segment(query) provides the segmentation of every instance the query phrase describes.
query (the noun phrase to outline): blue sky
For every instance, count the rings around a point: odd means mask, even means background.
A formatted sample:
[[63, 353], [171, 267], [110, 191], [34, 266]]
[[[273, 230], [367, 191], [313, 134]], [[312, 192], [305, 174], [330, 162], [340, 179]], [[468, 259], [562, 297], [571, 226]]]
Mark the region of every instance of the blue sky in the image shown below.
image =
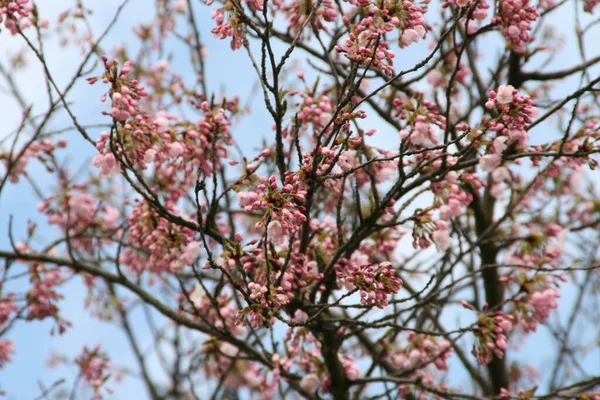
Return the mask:
[[[48, 388], [55, 379], [71, 375], [64, 369], [51, 370], [44, 365], [50, 350], [74, 358], [84, 344], [92, 346], [101, 341], [110, 354], [117, 355], [120, 363], [136, 365], [124, 337], [117, 328], [88, 317], [82, 305], [85, 293], [78, 281], [67, 284], [62, 291], [67, 299], [61, 303], [64, 316], [75, 324], [65, 336], [48, 336], [51, 326], [48, 322], [20, 324], [8, 335], [15, 341], [16, 352], [13, 362], [0, 371], [0, 387], [10, 394], [9, 399], [31, 399], [39, 394], [38, 379]], [[226, 93], [239, 95], [243, 99], [248, 99], [256, 79], [244, 51], [231, 52], [228, 42], [215, 40], [207, 29], [203, 29], [203, 41], [208, 46], [207, 74], [210, 91], [225, 88]], [[37, 214], [35, 207], [38, 202], [28, 185], [22, 183], [8, 187], [0, 198], [0, 249], [9, 248], [5, 232], [10, 214], [14, 217], [15, 237], [23, 236], [28, 218]], [[104, 88], [100, 83], [90, 87], [83, 80], [72, 93], [69, 99], [73, 101], [73, 109], [81, 123], [107, 122], [100, 113], [107, 106], [98, 100]], [[244, 119], [236, 128], [236, 137], [242, 147], [251, 148], [271, 134], [271, 121], [262, 106], [262, 100], [255, 95], [252, 117]], [[125, 9], [114, 29], [102, 44], [104, 49], [110, 49], [130, 36], [129, 46], [136, 45], [130, 29], [137, 22], [150, 21], [152, 8], [143, 6], [146, 0], [133, 0]], [[60, 48], [55, 40], [45, 44], [50, 69], [61, 88], [72, 75], [80, 57], [77, 51]], [[18, 81], [29, 102], [44, 106], [47, 101], [39, 64], [29, 55], [30, 67], [18, 75]], [[71, 143], [67, 150], [70, 163], [74, 169], [89, 162], [89, 158], [94, 154], [94, 149], [82, 140], [77, 132], [71, 131], [67, 136]], [[545, 363], [550, 339], [542, 332], [524, 344], [522, 353], [536, 364]], [[3, 126], [0, 130], [0, 140], [18, 124], [19, 109], [9, 98], [0, 94], [0, 108], [4, 116]], [[91, 19], [97, 32], [104, 30], [121, 1], [104, 0]], [[116, 390], [114, 399], [144, 398], [140, 393], [145, 390], [137, 380], [127, 378], [123, 383], [113, 386]], [[571, 40], [547, 70], [554, 70], [573, 65], [579, 59], [577, 48]], [[395, 61], [397, 70], [408, 68], [421, 59], [425, 49], [425, 45], [418, 45], [402, 53]], [[73, 2], [64, 0], [49, 0], [40, 3], [40, 15], [47, 15], [53, 24], [57, 15]], [[396, 133], [382, 123], [372, 119], [364, 126], [378, 128], [384, 133], [373, 137], [373, 144], [389, 144], [390, 137], [396, 140]], [[23, 44], [18, 38], [10, 38], [4, 30], [0, 35], [0, 61], [5, 62], [7, 54]], [[171, 67], [192, 81], [191, 71], [185, 71], [180, 60], [188, 56], [186, 50], [175, 45], [170, 50], [176, 55]], [[44, 185], [52, 185], [48, 175], [39, 164], [33, 163], [29, 170], [31, 175]], [[207, 8], [195, 3], [201, 27], [213, 26]], [[149, 336], [142, 324], [134, 324], [144, 346], [149, 344]], [[567, 94], [578, 84], [572, 80], [557, 88], [556, 93]], [[40, 223], [38, 234], [51, 240], [56, 232]], [[573, 7], [568, 6], [558, 15], [563, 21], [572, 22]], [[63, 115], [52, 122], [53, 129], [69, 126], [70, 121]], [[546, 134], [544, 123], [532, 134], [534, 141], [539, 134], [540, 141]], [[590, 368], [597, 368], [597, 353], [589, 362]], [[459, 383], [463, 376], [456, 373], [451, 379]], [[562, 292], [566, 304], [570, 296], [568, 289]], [[448, 325], [459, 315], [448, 315]], [[95, 138], [100, 130], [92, 130]], [[591, 47], [588, 55], [594, 55]]]

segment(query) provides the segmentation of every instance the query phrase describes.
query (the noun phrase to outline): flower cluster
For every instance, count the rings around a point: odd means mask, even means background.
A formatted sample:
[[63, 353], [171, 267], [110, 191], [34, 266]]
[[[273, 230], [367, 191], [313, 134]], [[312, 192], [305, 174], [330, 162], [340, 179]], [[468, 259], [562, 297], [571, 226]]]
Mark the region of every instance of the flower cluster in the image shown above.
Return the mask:
[[413, 246], [415, 249], [419, 247], [425, 249], [430, 247], [433, 241], [437, 251], [445, 251], [451, 246], [451, 240], [448, 221], [442, 220], [433, 221], [430, 211], [425, 213], [421, 213], [414, 216], [414, 225], [412, 234], [413, 238]]
[[[3, 297], [0, 297], [0, 331], [3, 331], [5, 329], [5, 325], [9, 320], [12, 314], [18, 310], [14, 302], [15, 293], [9, 293]], [[14, 353], [14, 346], [12, 340], [7, 339], [5, 340], [0, 340], [0, 368], [11, 361], [10, 354]]]
[[397, 368], [401, 368], [404, 370], [410, 370], [431, 363], [439, 370], [444, 371], [448, 369], [447, 362], [452, 353], [451, 343], [446, 339], [438, 340], [433, 337], [418, 334], [410, 332], [408, 338], [408, 346], [400, 351], [391, 354], [391, 358], [393, 365]]
[[490, 155], [483, 163], [486, 170], [490, 170], [498, 166], [501, 161], [501, 152], [505, 150], [509, 144], [516, 143], [520, 146], [526, 146], [528, 141], [528, 126], [538, 114], [538, 110], [534, 105], [533, 100], [527, 95], [519, 95], [517, 90], [511, 85], [500, 85], [497, 91], [489, 88], [489, 98], [485, 105], [487, 109], [494, 109], [500, 113], [499, 117], [489, 121], [488, 124], [490, 130], [496, 132], [505, 138], [497, 138], [492, 144], [489, 149]]
[[526, 43], [532, 42], [534, 39], [530, 32], [533, 28], [532, 24], [540, 15], [535, 6], [530, 4], [529, 0], [501, 0], [498, 15], [492, 19], [492, 23], [500, 23], [502, 28], [502, 32], [511, 49], [518, 54], [524, 54], [526, 50], [525, 47]]
[[[10, 175], [10, 183], [17, 183], [20, 176], [27, 176], [26, 167], [31, 159], [38, 159], [41, 163], [45, 165], [48, 171], [51, 172], [55, 169], [49, 162], [53, 157], [55, 148], [65, 148], [68, 142], [64, 139], [61, 139], [54, 143], [49, 139], [43, 139], [27, 145], [27, 147], [22, 151], [11, 154], [0, 152], [0, 159], [5, 165]], [[11, 159], [11, 155], [15, 155], [14, 160]]]
[[214, 36], [221, 40], [231, 36], [231, 41], [230, 46], [232, 50], [238, 50], [242, 45], [242, 41], [245, 35], [244, 25], [237, 14], [233, 2], [227, 1], [223, 7], [212, 11], [211, 16], [216, 22], [216, 27], [211, 30]]
[[10, 355], [15, 352], [14, 351], [14, 345], [12, 340], [6, 339], [0, 339], [0, 369], [6, 364], [10, 363], [11, 361]]
[[594, 8], [599, 4], [600, 4], [600, 0], [585, 0], [584, 3], [584, 11], [590, 13], [590, 14], [594, 12]]
[[96, 245], [101, 245], [103, 242], [101, 233], [96, 241], [93, 235], [83, 235], [91, 231], [104, 233], [108, 236], [117, 229], [118, 219], [120, 215], [119, 210], [109, 205], [99, 205], [96, 198], [89, 193], [85, 184], [71, 184], [63, 196], [53, 195], [47, 196], [38, 204], [37, 209], [46, 215], [49, 224], [58, 226], [68, 233], [71, 239], [71, 246], [76, 249], [80, 249], [92, 253]]
[[387, 17], [392, 19], [396, 18], [398, 22], [394, 24], [399, 28], [399, 41], [400, 47], [406, 47], [418, 41], [426, 36], [427, 26], [424, 16], [426, 9], [415, 4], [408, 0], [388, 0], [383, 2], [383, 6], [380, 11]]
[[[395, 29], [393, 22], [375, 24], [376, 19], [371, 15], [362, 19], [358, 24], [354, 25], [350, 28], [351, 33], [344, 41], [342, 45], [335, 47], [336, 51], [344, 54], [350, 60], [362, 66], [374, 67], [382, 70], [385, 74], [389, 76], [393, 75], [393, 59], [395, 55], [388, 47], [388, 42], [384, 40], [382, 35]], [[344, 21], [346, 25], [350, 24], [348, 18], [344, 16]]]
[[370, 265], [363, 265], [355, 267], [350, 276], [346, 279], [360, 290], [361, 303], [367, 305], [375, 305], [380, 308], [383, 308], [389, 304], [388, 296], [398, 292], [403, 283], [401, 279], [395, 276], [395, 270], [391, 268], [392, 264], [389, 262], [381, 262], [378, 266]]
[[4, 26], [14, 35], [17, 33], [19, 29], [25, 28], [29, 24], [26, 20], [31, 14], [34, 6], [31, 0], [0, 0], [0, 23], [4, 21]]
[[557, 299], [561, 296], [559, 292], [556, 288], [546, 288], [540, 291], [536, 291], [527, 296], [525, 300], [525, 307], [526, 311], [523, 316], [519, 321], [521, 325], [526, 332], [532, 332], [536, 331], [537, 325], [544, 323], [549, 316], [552, 310], [558, 307], [558, 303]]
[[399, 133], [401, 139], [408, 147], [415, 148], [433, 146], [439, 143], [437, 136], [439, 130], [444, 130], [446, 125], [445, 117], [440, 113], [437, 105], [424, 98], [422, 93], [417, 92], [413, 97], [399, 97], [393, 100], [394, 111], [393, 117], [398, 118], [402, 121], [406, 121], [405, 126]]
[[9, 293], [3, 297], [0, 297], [0, 329], [2, 329], [4, 324], [8, 321], [12, 313], [16, 312], [17, 308], [14, 302], [15, 293]]
[[252, 282], [248, 283], [249, 299], [254, 302], [237, 313], [238, 320], [242, 325], [246, 324], [248, 317], [251, 327], [256, 328], [262, 326], [267, 325], [272, 323], [273, 316], [275, 311], [288, 304], [294, 296], [291, 290], [291, 285], [290, 281], [284, 279], [281, 286], [276, 286], [272, 285], [269, 287], [260, 283]]
[[333, 0], [322, 0], [316, 9], [313, 1], [309, 0], [305, 1], [294, 1], [289, 4], [282, 4], [282, 1], [275, 1], [274, 4], [285, 15], [289, 22], [289, 26], [294, 36], [300, 35], [303, 25], [307, 23], [307, 18], [311, 17], [308, 26], [320, 31], [328, 32], [325, 22], [331, 22], [335, 20], [338, 14], [336, 5]]
[[332, 118], [332, 112], [334, 105], [330, 96], [324, 95], [312, 95], [306, 92], [299, 92], [298, 95], [302, 98], [302, 102], [297, 105], [299, 111], [297, 112], [295, 117], [297, 121], [301, 122], [301, 126], [306, 127], [307, 125], [312, 123], [316, 134], [328, 124], [329, 124]]
[[355, 361], [353, 356], [349, 354], [338, 354], [339, 359], [342, 364], [346, 378], [353, 380], [360, 378], [361, 374], [360, 369], [356, 366]]
[[[110, 376], [109, 372], [110, 364], [108, 356], [100, 350], [100, 343], [94, 349], [90, 349], [85, 345], [82, 352], [73, 362], [80, 368], [81, 374], [86, 383], [94, 390], [94, 398], [99, 399], [103, 398], [102, 394], [100, 390], [104, 385]], [[109, 392], [112, 390], [106, 388]]]
[[[201, 243], [194, 241], [195, 231], [179, 224], [174, 224], [154, 211], [148, 203], [138, 201], [138, 205], [133, 210], [129, 218], [130, 229], [129, 230], [128, 243], [136, 246], [128, 247], [121, 256], [120, 262], [125, 265], [140, 273], [146, 270], [158, 273], [180, 271], [184, 266], [193, 264], [201, 251]], [[168, 211], [173, 215], [179, 214], [177, 209], [169, 208]], [[135, 248], [138, 247], [147, 251], [140, 251]]]
[[[120, 122], [113, 133], [104, 132], [100, 135], [96, 146], [99, 152], [94, 158], [93, 162], [96, 167], [100, 168], [102, 176], [110, 176], [119, 173], [121, 168], [120, 163], [126, 160], [129, 167], [144, 170], [151, 164], [156, 166], [159, 177], [154, 184], [165, 193], [173, 205], [192, 188], [197, 178], [198, 171], [207, 176], [220, 169], [222, 159], [228, 155], [226, 146], [231, 145], [233, 141], [230, 135], [230, 123], [227, 113], [237, 111], [237, 100], [229, 101], [223, 100], [220, 107], [210, 104], [202, 98], [196, 104], [192, 99], [191, 104], [204, 115], [194, 123], [176, 124], [178, 116], [162, 111], [150, 114], [143, 110], [140, 103], [141, 99], [148, 96], [145, 88], [135, 79], [129, 79], [134, 65], [126, 61], [119, 72], [117, 61], [103, 57], [106, 71], [102, 77], [103, 82], [111, 84], [111, 88], [102, 99], [110, 98], [112, 106], [111, 111], [105, 113]], [[101, 77], [88, 78], [89, 83], [95, 83]]]
[[441, 220], [448, 221], [452, 218], [463, 215], [465, 209], [472, 201], [472, 195], [464, 190], [459, 179], [458, 174], [454, 171], [450, 171], [442, 181], [432, 184], [432, 190], [436, 197], [436, 198], [441, 204], [439, 208], [439, 216]]
[[276, 179], [274, 175], [269, 178], [262, 176], [258, 178], [258, 182], [253, 191], [245, 192], [238, 192], [239, 205], [247, 211], [261, 211], [264, 215], [256, 225], [257, 229], [267, 225], [267, 233], [270, 239], [276, 244], [283, 244], [285, 237], [296, 231], [298, 227], [307, 219], [303, 213], [304, 207], [299, 204], [305, 201], [306, 191], [299, 175], [287, 171], [285, 177], [283, 184], [280, 190]]
[[504, 358], [504, 352], [507, 348], [506, 335], [512, 330], [514, 322], [514, 317], [501, 311], [495, 311], [492, 315], [485, 313], [480, 313], [477, 322], [478, 327], [475, 332], [475, 336], [478, 340], [478, 344], [474, 346], [472, 352], [480, 364], [488, 364], [492, 359], [494, 355], [498, 358]]

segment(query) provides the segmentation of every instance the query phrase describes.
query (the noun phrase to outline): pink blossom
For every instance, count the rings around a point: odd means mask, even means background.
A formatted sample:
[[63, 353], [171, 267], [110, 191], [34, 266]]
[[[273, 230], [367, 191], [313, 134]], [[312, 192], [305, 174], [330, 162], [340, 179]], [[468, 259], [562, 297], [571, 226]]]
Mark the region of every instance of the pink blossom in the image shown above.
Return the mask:
[[194, 287], [193, 291], [190, 294], [190, 299], [194, 306], [199, 309], [202, 307], [202, 303], [203, 301], [206, 297], [206, 293], [204, 289], [200, 283], [197, 283]]
[[350, 355], [338, 355], [338, 357], [342, 363], [346, 377], [351, 380], [354, 380], [360, 378], [361, 372], [359, 368], [355, 365], [354, 361], [354, 357]]
[[559, 292], [555, 289], [549, 288], [539, 292], [534, 292], [531, 296], [529, 300], [529, 304], [532, 309], [532, 318], [539, 323], [543, 323], [550, 315], [551, 310], [558, 307], [558, 302], [555, 300], [560, 297]]
[[153, 162], [155, 160], [157, 152], [155, 149], [151, 148], [147, 150], [144, 155], [144, 162], [148, 164]]
[[293, 316], [292, 321], [296, 323], [305, 323], [308, 319], [309, 317], [307, 313], [299, 309], [295, 311]]
[[437, 230], [432, 233], [432, 239], [435, 245], [438, 252], [441, 251], [446, 251], [450, 246], [451, 242], [450, 237], [448, 231], [444, 230]]
[[513, 93], [515, 89], [512, 85], [500, 85], [497, 92], [497, 100], [499, 104], [507, 104], [512, 102], [513, 100]]
[[106, 177], [110, 177], [116, 175], [120, 173], [120, 167], [115, 157], [111, 152], [107, 154], [97, 154], [93, 159], [93, 165], [101, 170], [99, 175]]
[[178, 142], [174, 142], [174, 143], [169, 144], [169, 153], [170, 157], [174, 158], [178, 157], [184, 153], [184, 148], [182, 144]]
[[418, 41], [422, 36], [414, 29], [407, 29], [402, 33], [401, 40], [401, 46], [404, 47], [408, 46], [413, 43]]
[[199, 255], [201, 253], [202, 247], [201, 243], [196, 241], [192, 241], [186, 245], [184, 251], [181, 255], [179, 261], [184, 265], [190, 265], [194, 263], [196, 259]]
[[12, 313], [17, 311], [17, 307], [14, 303], [14, 293], [10, 293], [5, 297], [0, 299], [0, 330], [9, 318]]
[[300, 386], [306, 391], [310, 393], [313, 393], [320, 388], [321, 382], [320, 378], [315, 374], [313, 372], [302, 377], [300, 381]]
[[157, 128], [157, 132], [162, 133], [166, 132], [169, 128], [169, 123], [168, 119], [162, 116], [160, 116], [154, 120], [154, 124], [155, 124]]
[[446, 81], [442, 74], [437, 69], [433, 69], [427, 76], [427, 79], [430, 84], [435, 87], [439, 87], [443, 86], [446, 82]]
[[486, 172], [491, 172], [502, 163], [502, 156], [498, 154], [489, 154], [481, 157], [479, 161], [479, 164], [482, 170]]
[[224, 354], [227, 356], [232, 358], [237, 356], [239, 352], [239, 349], [235, 346], [227, 342], [222, 342], [219, 346], [219, 350]]
[[14, 346], [12, 340], [6, 340], [0, 339], [0, 368], [4, 367], [3, 366], [11, 361], [10, 355], [15, 352], [14, 351]]
[[463, 207], [460, 201], [454, 198], [448, 199], [448, 204], [442, 205], [440, 208], [440, 219], [444, 220], [448, 220], [453, 217], [461, 215]]
[[113, 207], [109, 206], [105, 206], [104, 209], [104, 213], [102, 221], [103, 221], [103, 227], [106, 229], [113, 229], [117, 227], [117, 222], [120, 215], [120, 211], [117, 209]]
[[268, 223], [267, 230], [267, 234], [271, 242], [275, 245], [281, 245], [285, 243], [286, 237], [281, 223], [277, 220], [274, 220]]
[[509, 139], [505, 136], [500, 136], [493, 140], [492, 145], [494, 152], [498, 154], [502, 154], [507, 147], [506, 142]]

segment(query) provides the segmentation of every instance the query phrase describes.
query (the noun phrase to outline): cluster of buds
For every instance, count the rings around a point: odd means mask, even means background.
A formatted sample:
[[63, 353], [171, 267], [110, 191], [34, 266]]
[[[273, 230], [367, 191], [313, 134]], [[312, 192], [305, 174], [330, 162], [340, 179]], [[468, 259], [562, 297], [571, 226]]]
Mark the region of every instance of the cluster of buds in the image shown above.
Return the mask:
[[[12, 314], [17, 312], [17, 308], [14, 302], [15, 293], [9, 293], [5, 296], [0, 298], [0, 331], [3, 331], [5, 329], [5, 325], [9, 320]], [[10, 355], [14, 352], [14, 345], [12, 341], [8, 339], [0, 340], [0, 368], [11, 361]]]
[[388, 296], [398, 292], [403, 283], [401, 279], [395, 276], [395, 270], [391, 268], [392, 264], [389, 262], [381, 262], [378, 266], [370, 265], [364, 265], [354, 268], [347, 280], [360, 290], [361, 303], [367, 305], [375, 305], [380, 308], [383, 308], [389, 304]]
[[[56, 287], [65, 282], [58, 268], [50, 269], [46, 268], [41, 264], [31, 265], [30, 272], [32, 286], [26, 294], [27, 304], [27, 320], [42, 320], [49, 317], [54, 319], [57, 325], [59, 334], [63, 334], [71, 323], [63, 319], [59, 316], [59, 309], [57, 305], [58, 301], [65, 297], [56, 291]], [[19, 244], [20, 252], [26, 249]]]
[[439, 208], [439, 218], [444, 221], [449, 221], [450, 219], [464, 214], [463, 210], [472, 202], [472, 195], [464, 190], [457, 173], [454, 171], [449, 171], [446, 175], [444, 180], [432, 184], [432, 190], [435, 194], [437, 199], [442, 203]]
[[[388, 42], [384, 40], [382, 35], [395, 29], [393, 23], [386, 23], [376, 28], [373, 16], [368, 16], [352, 27], [349, 37], [345, 39], [342, 45], [335, 47], [336, 51], [344, 54], [350, 60], [362, 66], [381, 69], [385, 74], [389, 76], [393, 75], [393, 59], [395, 55], [388, 47]], [[349, 25], [350, 23], [347, 17], [344, 17], [344, 24]]]
[[329, 124], [333, 115], [332, 113], [334, 106], [330, 97], [325, 95], [316, 96], [306, 92], [299, 92], [298, 95], [303, 99], [302, 103], [298, 104], [298, 111], [295, 117], [304, 127], [311, 122], [315, 129], [315, 134]]
[[502, 0], [500, 3], [499, 14], [492, 19], [492, 23], [500, 23], [502, 28], [502, 32], [511, 49], [516, 53], [521, 54], [525, 54], [525, 44], [533, 41], [534, 39], [530, 32], [533, 28], [532, 24], [540, 15], [535, 6], [531, 5], [529, 0]]
[[119, 210], [109, 205], [99, 205], [96, 199], [89, 194], [85, 184], [71, 184], [64, 195], [51, 195], [44, 197], [43, 201], [38, 204], [37, 209], [47, 216], [47, 220], [50, 225], [57, 225], [71, 236], [71, 246], [76, 249], [80, 249], [90, 253], [94, 251], [95, 245], [101, 245], [104, 241], [100, 238], [94, 239], [92, 235], [81, 235], [91, 230], [104, 232], [109, 236], [117, 229], [118, 221], [120, 214]]
[[24, 28], [30, 24], [26, 20], [32, 13], [34, 6], [30, 0], [0, 0], [0, 23], [4, 21], [4, 25], [11, 33], [13, 35], [17, 34], [18, 30]]
[[490, 130], [498, 133], [501, 136], [494, 140], [488, 150], [489, 154], [480, 163], [483, 169], [489, 171], [500, 165], [502, 158], [502, 153], [510, 143], [515, 143], [522, 147], [527, 145], [528, 139], [528, 126], [538, 114], [538, 110], [534, 105], [533, 100], [527, 95], [519, 95], [517, 89], [510, 85], [500, 85], [497, 91], [489, 88], [489, 98], [485, 105], [487, 109], [494, 109], [499, 112], [499, 117], [489, 121], [487, 124]]
[[[488, 364], [493, 359], [494, 355], [498, 358], [502, 359], [507, 346], [506, 339], [506, 335], [512, 330], [514, 322], [514, 317], [501, 311], [496, 311], [492, 314], [484, 313], [487, 308], [487, 303], [484, 307], [484, 312], [479, 314], [477, 322], [478, 327], [475, 331], [475, 336], [478, 342], [473, 348], [472, 353], [480, 364]], [[472, 309], [471, 306], [463, 302], [464, 308]]]
[[[117, 59], [110, 60], [106, 55], [102, 55], [102, 59], [104, 63], [105, 73], [101, 76], [96, 76], [87, 78], [88, 84], [95, 84], [100, 78], [104, 84], [111, 83], [111, 88], [107, 94], [111, 99], [112, 107], [110, 111], [104, 114], [109, 115], [118, 121], [123, 122], [136, 115], [140, 112], [140, 106], [139, 101], [148, 94], [144, 87], [135, 79], [131, 80], [126, 76], [133, 71], [133, 64], [127, 60], [119, 71]], [[103, 95], [101, 100], [106, 101], [107, 95]]]
[[590, 13], [590, 14], [594, 12], [594, 8], [599, 4], [600, 4], [600, 0], [585, 0], [584, 3], [584, 11]]
[[[167, 272], [177, 272], [185, 266], [193, 264], [200, 253], [202, 245], [194, 240], [195, 232], [189, 228], [171, 222], [164, 218], [157, 215], [147, 203], [142, 202], [134, 208], [129, 218], [130, 227], [128, 241], [148, 251], [150, 255], [139, 251], [134, 247], [128, 248], [121, 256], [120, 262], [139, 272], [147, 270], [158, 273]], [[177, 209], [168, 209], [172, 214], [177, 215]]]
[[433, 241], [437, 251], [445, 251], [451, 246], [451, 240], [448, 221], [443, 220], [433, 221], [430, 211], [413, 216], [415, 221], [412, 234], [413, 238], [413, 246], [415, 249], [419, 247], [425, 249], [430, 247]]
[[310, 0], [305, 0], [301, 1], [294, 1], [287, 5], [280, 5], [275, 2], [275, 6], [279, 6], [280, 11], [284, 13], [289, 22], [289, 26], [294, 36], [300, 35], [303, 27], [307, 22], [310, 15], [311, 18], [308, 25], [319, 31], [328, 32], [325, 22], [331, 22], [335, 20], [338, 14], [336, 5], [333, 0], [325, 0], [319, 1], [319, 6], [315, 8], [314, 2]]
[[227, 1], [224, 7], [212, 11], [211, 16], [216, 22], [216, 27], [211, 30], [214, 36], [222, 40], [231, 37], [231, 41], [230, 46], [232, 50], [238, 50], [242, 45], [242, 41], [245, 35], [244, 26], [236, 12], [233, 2]]
[[277, 245], [283, 244], [288, 236], [297, 229], [307, 219], [303, 213], [304, 207], [299, 204], [305, 201], [306, 190], [298, 174], [294, 174], [288, 171], [285, 176], [283, 184], [280, 190], [276, 179], [274, 175], [269, 178], [262, 176], [258, 178], [258, 185], [255, 186], [253, 191], [238, 193], [238, 198], [240, 205], [248, 211], [259, 211], [264, 212], [263, 217], [256, 225], [257, 228], [261, 228], [267, 225], [267, 235], [272, 242]]
[[[94, 391], [94, 399], [103, 399], [102, 394], [100, 390], [104, 385], [110, 376], [108, 371], [110, 366], [109, 359], [105, 353], [100, 350], [100, 343], [94, 349], [90, 349], [85, 345], [82, 352], [74, 361], [74, 362], [80, 369], [82, 377], [86, 382]], [[111, 392], [111, 388], [106, 388], [109, 393]]]
[[447, 362], [452, 352], [451, 344], [448, 340], [444, 339], [438, 341], [433, 337], [425, 335], [420, 335], [410, 331], [408, 338], [409, 345], [401, 351], [395, 352], [390, 356], [395, 367], [406, 370], [410, 370], [414, 368], [418, 368], [429, 363], [433, 363], [438, 370], [444, 371], [448, 369]]
[[557, 299], [561, 296], [559, 292], [556, 288], [547, 288], [540, 291], [534, 292], [527, 296], [526, 302], [528, 311], [528, 315], [521, 318], [520, 322], [526, 332], [536, 331], [537, 324], [543, 324], [549, 316], [552, 310], [558, 307], [558, 303]]
[[[53, 168], [48, 161], [53, 157], [53, 153], [56, 148], [62, 148], [66, 147], [67, 143], [66, 139], [61, 139], [54, 143], [49, 139], [42, 139], [42, 140], [31, 143], [22, 151], [13, 152], [12, 154], [0, 152], [0, 161], [3, 161], [10, 175], [10, 183], [18, 183], [20, 176], [27, 176], [26, 167], [31, 159], [37, 159], [44, 164], [49, 172], [53, 172]], [[12, 155], [14, 159], [10, 159], [11, 155]]]
[[394, 99], [393, 103], [394, 109], [393, 117], [407, 122], [405, 126], [399, 133], [401, 140], [410, 147], [416, 147], [431, 146], [435, 145], [439, 142], [437, 136], [438, 130], [444, 130], [446, 125], [445, 117], [440, 113], [437, 105], [424, 98], [422, 93], [417, 92], [413, 97], [401, 97]]

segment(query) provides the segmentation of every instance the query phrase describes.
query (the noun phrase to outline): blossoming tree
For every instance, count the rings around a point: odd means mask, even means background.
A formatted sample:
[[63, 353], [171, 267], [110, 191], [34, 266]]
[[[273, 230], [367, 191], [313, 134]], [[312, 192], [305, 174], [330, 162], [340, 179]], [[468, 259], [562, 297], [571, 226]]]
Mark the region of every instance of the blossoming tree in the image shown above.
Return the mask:
[[[76, 1], [55, 19], [44, 14], [49, 5], [29, 0], [0, 0], [1, 41], [19, 50], [0, 64], [4, 100], [22, 108], [14, 126], [3, 124], [0, 139], [0, 208], [4, 223], [0, 257], [0, 370], [28, 350], [14, 347], [14, 329], [37, 329], [39, 334], [69, 335], [77, 324], [63, 308], [72, 298], [65, 285], [74, 282], [87, 290], [86, 306], [92, 317], [119, 326], [137, 363], [123, 366], [118, 353], [94, 340], [67, 358], [53, 356], [50, 362], [72, 364], [77, 372], [41, 389], [40, 397], [114, 398], [119, 374], [142, 383], [148, 399], [273, 399], [559, 398], [600, 399], [597, 358], [598, 322], [600, 196], [595, 184], [600, 134], [600, 114], [596, 0], [447, 0], [172, 0], [108, 2]], [[81, 52], [67, 81], [50, 63], [58, 54], [47, 51], [48, 42], [55, 39]], [[210, 55], [209, 48], [246, 55], [236, 78], [217, 73], [228, 57]], [[40, 200], [36, 210], [12, 209], [2, 204], [24, 187]], [[43, 78], [46, 99], [34, 103], [21, 88], [34, 73]], [[246, 106], [242, 93], [230, 93], [239, 77], [257, 85]], [[134, 31], [122, 46], [104, 47], [117, 27]], [[107, 27], [93, 25], [94, 5], [114, 13]], [[64, 160], [80, 153], [91, 155], [79, 173]], [[134, 24], [122, 14], [149, 8], [148, 20]], [[152, 346], [143, 349], [136, 328], [147, 325]], [[26, 212], [29, 223], [22, 227], [8, 215]], [[545, 358], [536, 357], [530, 343], [542, 340]], [[570, 33], [568, 58], [557, 38]], [[83, 103], [94, 112], [78, 111]]]

